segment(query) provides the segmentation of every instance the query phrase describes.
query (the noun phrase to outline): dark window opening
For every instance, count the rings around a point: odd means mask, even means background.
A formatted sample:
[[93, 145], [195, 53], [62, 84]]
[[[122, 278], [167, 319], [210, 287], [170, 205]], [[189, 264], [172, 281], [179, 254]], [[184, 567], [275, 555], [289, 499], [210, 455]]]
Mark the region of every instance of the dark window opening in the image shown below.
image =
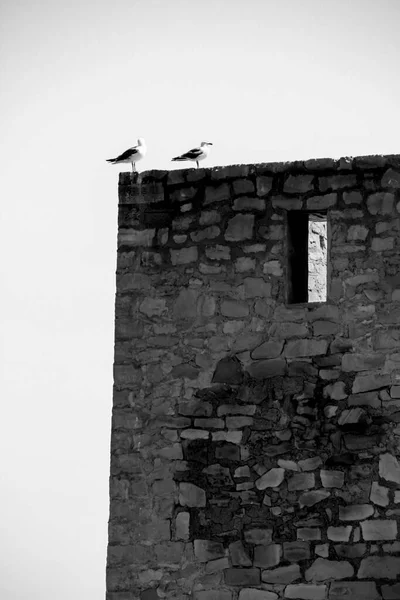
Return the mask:
[[327, 215], [323, 212], [288, 211], [287, 215], [288, 245], [288, 303], [326, 302], [327, 296]]

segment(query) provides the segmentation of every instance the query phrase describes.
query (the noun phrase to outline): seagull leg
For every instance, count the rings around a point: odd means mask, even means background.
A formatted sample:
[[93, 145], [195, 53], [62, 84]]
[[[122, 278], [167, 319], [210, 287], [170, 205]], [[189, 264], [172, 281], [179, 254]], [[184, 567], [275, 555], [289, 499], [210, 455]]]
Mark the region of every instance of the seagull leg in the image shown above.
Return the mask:
[[199, 163], [200, 162], [196, 161], [197, 168], [199, 168]]

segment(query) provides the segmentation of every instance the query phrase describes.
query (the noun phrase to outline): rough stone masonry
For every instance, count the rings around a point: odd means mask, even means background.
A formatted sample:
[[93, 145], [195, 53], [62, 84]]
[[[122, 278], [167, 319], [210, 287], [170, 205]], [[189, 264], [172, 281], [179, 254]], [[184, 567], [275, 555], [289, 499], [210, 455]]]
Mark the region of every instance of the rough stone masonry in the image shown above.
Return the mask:
[[[347, 159], [232, 166], [221, 168], [120, 174], [120, 192], [115, 337], [115, 379], [111, 450], [110, 509], [107, 584], [107, 600], [375, 600], [400, 599], [400, 237], [400, 156], [376, 156]], [[293, 211], [322, 211], [327, 218], [328, 272], [327, 302], [288, 304], [288, 214]]]

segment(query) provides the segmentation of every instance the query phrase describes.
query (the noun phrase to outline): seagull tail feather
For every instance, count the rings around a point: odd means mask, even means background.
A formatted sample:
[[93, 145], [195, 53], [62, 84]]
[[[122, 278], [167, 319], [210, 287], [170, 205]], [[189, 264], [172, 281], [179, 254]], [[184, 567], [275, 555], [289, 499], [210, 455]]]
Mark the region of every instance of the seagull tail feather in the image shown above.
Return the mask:
[[173, 158], [172, 157], [171, 161], [183, 161], [187, 160], [187, 158], [183, 156], [178, 156]]
[[112, 159], [106, 159], [107, 162], [112, 163], [117, 159], [114, 158]]

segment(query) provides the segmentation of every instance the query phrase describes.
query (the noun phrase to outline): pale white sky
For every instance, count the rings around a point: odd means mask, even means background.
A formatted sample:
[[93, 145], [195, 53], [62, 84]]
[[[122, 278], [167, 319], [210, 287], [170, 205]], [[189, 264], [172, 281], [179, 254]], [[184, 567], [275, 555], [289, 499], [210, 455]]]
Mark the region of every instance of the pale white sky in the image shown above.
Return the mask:
[[0, 80], [1, 306], [1, 363], [2, 403], [0, 519], [0, 597], [4, 600], [96, 600], [103, 597], [108, 511], [109, 434], [112, 390], [114, 276], [116, 256], [117, 168], [104, 162], [145, 136], [149, 149], [140, 169], [178, 167], [168, 159], [206, 139], [215, 143], [207, 165], [299, 159], [314, 157], [400, 152], [399, 4], [397, 0], [128, 0], [38, 0], [3, 0], [0, 5]]

